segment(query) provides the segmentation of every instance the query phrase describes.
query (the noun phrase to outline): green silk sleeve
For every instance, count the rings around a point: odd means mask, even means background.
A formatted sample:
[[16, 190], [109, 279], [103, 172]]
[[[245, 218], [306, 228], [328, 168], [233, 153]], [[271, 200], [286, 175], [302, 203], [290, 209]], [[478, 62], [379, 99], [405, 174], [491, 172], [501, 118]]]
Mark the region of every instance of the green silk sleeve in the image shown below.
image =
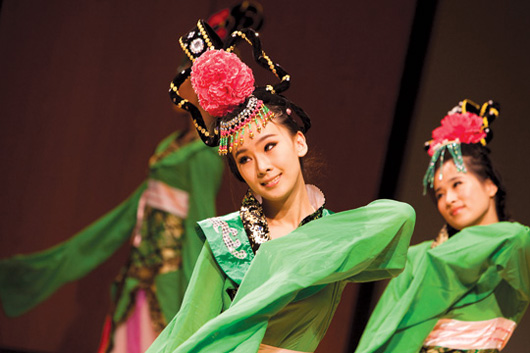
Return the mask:
[[[190, 188], [190, 202], [188, 216], [185, 222], [186, 233], [191, 235], [183, 240], [183, 268], [185, 272], [186, 278], [190, 279], [197, 256], [201, 251], [203, 244], [202, 240], [198, 237], [196, 227], [197, 222], [204, 219], [215, 216], [216, 212], [215, 207], [216, 196], [222, 180], [223, 166], [223, 161], [219, 156], [216, 148], [213, 148], [204, 146], [195, 157], [189, 160], [189, 170], [191, 183]], [[201, 140], [197, 142], [203, 144]]]
[[223, 309], [230, 305], [230, 300], [226, 291], [227, 288], [230, 284], [218, 266], [210, 249], [209, 245], [206, 242], [197, 260], [196, 265], [187, 290], [183, 300], [181, 308], [178, 313], [150, 347], [147, 352], [171, 352], [183, 342], [191, 336], [204, 324], [221, 313]]
[[415, 213], [409, 205], [389, 200], [379, 200], [361, 208], [331, 215], [311, 222], [296, 229], [288, 235], [262, 244], [247, 273], [230, 308], [204, 325], [192, 336], [180, 345], [175, 345], [169, 350], [152, 349], [148, 352], [214, 352], [218, 353], [227, 352], [256, 352], [266, 330], [269, 319], [299, 295], [304, 289], [344, 280], [359, 281], [374, 280], [397, 275], [405, 265], [406, 253], [414, 225]]
[[[377, 352], [418, 352], [426, 338], [438, 320], [451, 311], [471, 309], [472, 305], [495, 293], [498, 300], [503, 296], [510, 299], [504, 301], [503, 313], [498, 314], [516, 322], [520, 320], [529, 302], [530, 296], [530, 232], [528, 228], [517, 223], [501, 222], [490, 225], [469, 227], [463, 230], [438, 247], [430, 249], [431, 241], [411, 247], [405, 271], [399, 276], [391, 281], [374, 311], [357, 349], [356, 353]], [[502, 284], [502, 293], [494, 292]]]
[[145, 182], [125, 201], [113, 210], [78, 233], [70, 239], [47, 250], [27, 255], [17, 255], [10, 258], [0, 260], [0, 297], [6, 316], [19, 316], [34, 307], [48, 297], [63, 284], [80, 278], [102, 263], [116, 251], [130, 236], [135, 225], [138, 201], [146, 186]]

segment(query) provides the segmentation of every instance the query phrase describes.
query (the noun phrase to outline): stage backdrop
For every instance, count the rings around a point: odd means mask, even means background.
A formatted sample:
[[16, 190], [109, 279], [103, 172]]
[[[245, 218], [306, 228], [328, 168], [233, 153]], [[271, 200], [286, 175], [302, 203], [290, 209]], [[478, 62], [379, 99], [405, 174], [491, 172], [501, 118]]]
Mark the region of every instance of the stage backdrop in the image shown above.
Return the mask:
[[[3, 0], [0, 21], [0, 132], [2, 200], [0, 234], [0, 257], [43, 250], [67, 239], [125, 199], [145, 178], [148, 160], [156, 144], [164, 137], [184, 125], [183, 116], [173, 110], [167, 94], [168, 87], [183, 56], [177, 38], [193, 27], [198, 19], [224, 6], [234, 5], [235, 1], [143, 1], [69, 0], [35, 1]], [[364, 205], [376, 198], [402, 74], [416, 1], [299, 1], [263, 0], [265, 21], [261, 36], [267, 54], [285, 68], [292, 76], [292, 87], [286, 94], [305, 109], [313, 119], [313, 127], [308, 136], [311, 149], [318, 152], [325, 165], [319, 173], [318, 184], [326, 194], [328, 208], [339, 211]], [[35, 352], [62, 352], [93, 353], [97, 347], [104, 317], [109, 306], [109, 286], [127, 256], [126, 244], [112, 258], [81, 280], [64, 286], [42, 304], [21, 317], [11, 319], [0, 314], [0, 346]], [[346, 351], [357, 287], [352, 285], [347, 288], [332, 326], [318, 352], [341, 352]], [[221, 214], [236, 209], [242, 195], [241, 187], [227, 174], [218, 209]], [[260, 85], [273, 80], [272, 74], [258, 73]]]

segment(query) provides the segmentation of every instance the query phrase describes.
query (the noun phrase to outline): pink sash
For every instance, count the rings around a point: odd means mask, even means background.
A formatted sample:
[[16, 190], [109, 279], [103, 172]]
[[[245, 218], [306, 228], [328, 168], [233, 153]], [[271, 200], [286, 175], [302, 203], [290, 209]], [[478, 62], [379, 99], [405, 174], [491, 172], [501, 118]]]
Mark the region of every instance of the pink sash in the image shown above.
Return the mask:
[[187, 192], [177, 189], [157, 180], [149, 179], [147, 188], [143, 193], [139, 201], [137, 212], [137, 223], [134, 232], [133, 243], [137, 248], [141, 242], [141, 237], [140, 230], [144, 214], [145, 207], [147, 206], [173, 214], [184, 219], [187, 217], [188, 209], [188, 202], [189, 196]]
[[479, 321], [462, 321], [450, 319], [440, 319], [425, 341], [423, 346], [432, 347], [436, 346], [455, 349], [496, 349], [501, 350], [505, 346], [512, 334], [516, 326], [516, 322], [503, 318], [496, 318], [491, 320]]

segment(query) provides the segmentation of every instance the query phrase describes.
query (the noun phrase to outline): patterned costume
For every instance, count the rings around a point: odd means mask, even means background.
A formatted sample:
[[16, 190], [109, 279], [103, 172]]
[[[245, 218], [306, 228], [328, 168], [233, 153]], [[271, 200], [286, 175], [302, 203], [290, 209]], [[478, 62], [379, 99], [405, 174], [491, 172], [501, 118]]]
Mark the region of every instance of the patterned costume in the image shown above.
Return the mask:
[[258, 352], [279, 352], [278, 347], [295, 352], [313, 352], [328, 328], [346, 282], [361, 282], [382, 279], [397, 275], [401, 270], [414, 222], [414, 212], [410, 206], [390, 200], [379, 200], [359, 209], [333, 214], [320, 204], [312, 204], [317, 211], [303, 220], [298, 228], [286, 236], [262, 243], [254, 253], [255, 242], [267, 221], [255, 219], [262, 213], [258, 201], [249, 201], [248, 194], [240, 212], [198, 222], [207, 240], [199, 258], [180, 311], [147, 352]]
[[[180, 147], [176, 142], [179, 134], [175, 133], [161, 142], [151, 160], [149, 178], [122, 204], [68, 240], [50, 249], [32, 255], [18, 255], [8, 259], [0, 260], [0, 297], [6, 314], [10, 316], [20, 315], [37, 305], [65, 283], [79, 279], [110, 257], [132, 235], [133, 242], [128, 262], [117, 279], [112, 291], [114, 307], [105, 327], [101, 351], [112, 348], [112, 334], [124, 345], [118, 345], [129, 352], [146, 348], [177, 312], [202, 244], [195, 231], [195, 221], [215, 215], [215, 197], [220, 183], [223, 166], [217, 152], [196, 140]], [[142, 336], [130, 331], [133, 326], [142, 331]]]

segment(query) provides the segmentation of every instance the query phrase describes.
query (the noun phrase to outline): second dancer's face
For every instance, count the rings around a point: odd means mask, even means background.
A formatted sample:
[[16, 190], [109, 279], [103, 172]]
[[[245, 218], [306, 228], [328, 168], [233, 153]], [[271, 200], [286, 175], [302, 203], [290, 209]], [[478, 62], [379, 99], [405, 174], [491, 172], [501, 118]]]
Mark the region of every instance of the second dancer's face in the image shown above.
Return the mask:
[[259, 133], [255, 133], [252, 139], [246, 134], [243, 145], [238, 147], [232, 154], [240, 174], [252, 191], [267, 201], [285, 201], [296, 187], [305, 187], [302, 174], [299, 158], [304, 156], [308, 149], [304, 135], [300, 132], [294, 135], [285, 127], [273, 121], [266, 125]]
[[449, 159], [442, 167], [442, 179], [439, 178], [440, 170], [437, 170], [434, 181], [434, 188], [438, 210], [447, 223], [452, 227], [459, 230], [469, 226], [480, 225], [485, 225], [498, 222], [498, 218], [495, 203], [495, 196], [498, 188], [490, 179], [482, 180], [480, 179], [468, 169], [466, 173], [458, 171], [453, 161]]

